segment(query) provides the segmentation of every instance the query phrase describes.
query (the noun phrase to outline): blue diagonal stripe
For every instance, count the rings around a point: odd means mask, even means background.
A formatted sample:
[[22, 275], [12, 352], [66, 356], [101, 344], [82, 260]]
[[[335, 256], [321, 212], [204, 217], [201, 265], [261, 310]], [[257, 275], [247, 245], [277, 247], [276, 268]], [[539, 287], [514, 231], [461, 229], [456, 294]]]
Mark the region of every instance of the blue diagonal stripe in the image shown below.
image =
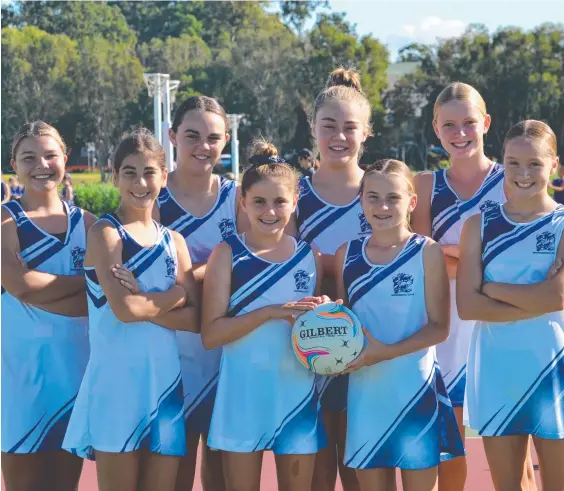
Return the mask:
[[396, 260], [389, 265], [383, 268], [372, 278], [361, 287], [360, 287], [350, 296], [350, 306], [353, 307], [356, 302], [365, 294], [373, 288], [377, 284], [389, 276], [413, 257], [420, 252], [425, 244], [425, 241], [421, 241], [410, 248], [406, 248], [397, 260]]

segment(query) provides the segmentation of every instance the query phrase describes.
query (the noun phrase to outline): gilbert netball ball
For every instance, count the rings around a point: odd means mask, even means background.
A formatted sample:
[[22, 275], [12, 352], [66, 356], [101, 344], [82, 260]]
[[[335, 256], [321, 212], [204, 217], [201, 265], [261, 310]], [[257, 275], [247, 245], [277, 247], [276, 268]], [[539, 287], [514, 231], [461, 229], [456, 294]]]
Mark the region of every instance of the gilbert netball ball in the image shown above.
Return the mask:
[[343, 371], [349, 363], [353, 361], [360, 353], [364, 344], [364, 336], [360, 322], [354, 313], [349, 309], [337, 303], [325, 303], [297, 318], [292, 329], [292, 344], [294, 352], [301, 363], [310, 371], [324, 375], [335, 375]]

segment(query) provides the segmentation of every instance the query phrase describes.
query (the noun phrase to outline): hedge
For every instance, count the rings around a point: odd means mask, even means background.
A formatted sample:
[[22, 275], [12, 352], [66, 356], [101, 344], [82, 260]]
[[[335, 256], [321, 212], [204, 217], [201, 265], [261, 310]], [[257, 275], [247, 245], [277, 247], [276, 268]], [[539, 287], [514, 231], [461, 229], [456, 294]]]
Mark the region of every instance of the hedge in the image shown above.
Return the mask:
[[98, 217], [106, 213], [110, 213], [116, 210], [120, 200], [119, 191], [112, 184], [81, 184], [74, 187], [74, 199], [75, 205], [89, 211]]

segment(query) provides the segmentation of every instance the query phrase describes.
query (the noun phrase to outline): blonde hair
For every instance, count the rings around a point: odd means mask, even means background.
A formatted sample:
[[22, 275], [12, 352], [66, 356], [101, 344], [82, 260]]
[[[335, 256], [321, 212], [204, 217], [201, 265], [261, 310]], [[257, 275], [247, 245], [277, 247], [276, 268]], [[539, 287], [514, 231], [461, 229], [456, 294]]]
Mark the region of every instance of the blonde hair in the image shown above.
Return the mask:
[[54, 139], [60, 147], [63, 153], [66, 154], [67, 148], [59, 132], [52, 126], [42, 121], [39, 120], [31, 122], [26, 122], [20, 129], [14, 138], [12, 144], [12, 159], [15, 160], [18, 149], [22, 141], [26, 138], [32, 137], [36, 138], [42, 136], [48, 136]]
[[549, 154], [553, 157], [557, 157], [557, 139], [553, 130], [544, 122], [536, 120], [525, 120], [516, 124], [510, 128], [505, 137], [503, 145], [504, 151], [508, 142], [519, 137], [524, 137], [531, 140], [540, 140], [548, 145]]
[[241, 184], [241, 193], [244, 198], [247, 191], [256, 183], [265, 179], [275, 179], [280, 178], [286, 180], [292, 192], [298, 193], [299, 175], [296, 170], [289, 165], [282, 159], [277, 158], [279, 155], [278, 150], [274, 145], [263, 138], [255, 138], [251, 145], [251, 155], [249, 159], [250, 165], [245, 171], [242, 177]]
[[436, 121], [440, 107], [449, 102], [456, 100], [470, 103], [476, 106], [485, 117], [487, 113], [486, 105], [484, 100], [480, 94], [475, 88], [468, 84], [460, 82], [453, 82], [441, 91], [436, 100], [434, 106], [434, 120]]
[[356, 71], [347, 69], [342, 67], [333, 71], [329, 76], [324, 89], [315, 100], [310, 120], [310, 123], [313, 124], [320, 108], [327, 102], [331, 100], [352, 102], [358, 104], [361, 109], [365, 112], [365, 118], [364, 122], [369, 136], [373, 136], [371, 124], [371, 107], [368, 99], [361, 87], [360, 75]]
[[400, 176], [407, 182], [410, 195], [415, 194], [415, 188], [412, 170], [404, 162], [393, 159], [384, 159], [375, 162], [367, 167], [361, 180], [360, 187], [360, 193], [362, 193], [364, 189], [364, 184], [366, 177], [372, 174], [380, 174], [385, 176], [394, 175]]

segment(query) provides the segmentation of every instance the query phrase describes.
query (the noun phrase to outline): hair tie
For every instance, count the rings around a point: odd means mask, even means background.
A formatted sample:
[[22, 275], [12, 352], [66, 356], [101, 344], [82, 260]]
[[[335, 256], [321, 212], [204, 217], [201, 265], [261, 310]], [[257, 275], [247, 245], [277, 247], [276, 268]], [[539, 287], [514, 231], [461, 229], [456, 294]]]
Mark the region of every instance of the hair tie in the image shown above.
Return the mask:
[[277, 157], [258, 155], [254, 155], [248, 160], [251, 165], [259, 166], [260, 165], [267, 165], [277, 163], [287, 163], [287, 161], [281, 158]]

